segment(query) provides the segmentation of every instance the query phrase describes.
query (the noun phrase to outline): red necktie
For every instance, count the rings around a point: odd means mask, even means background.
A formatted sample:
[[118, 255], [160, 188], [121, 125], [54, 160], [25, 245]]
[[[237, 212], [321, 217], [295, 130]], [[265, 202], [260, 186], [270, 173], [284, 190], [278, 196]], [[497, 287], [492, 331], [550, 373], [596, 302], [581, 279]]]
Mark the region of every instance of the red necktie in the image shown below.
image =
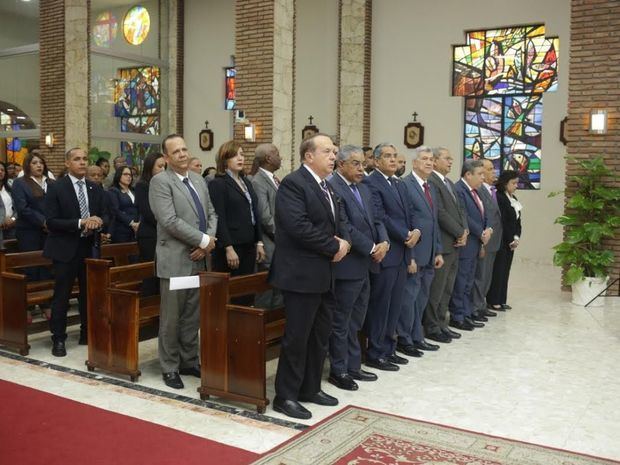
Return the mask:
[[423, 183], [424, 193], [426, 198], [432, 211], [433, 208], [433, 203], [431, 195], [429, 186], [427, 182], [425, 182]]
[[476, 190], [472, 189], [471, 191], [475, 202], [482, 216], [484, 216], [484, 208], [481, 200]]

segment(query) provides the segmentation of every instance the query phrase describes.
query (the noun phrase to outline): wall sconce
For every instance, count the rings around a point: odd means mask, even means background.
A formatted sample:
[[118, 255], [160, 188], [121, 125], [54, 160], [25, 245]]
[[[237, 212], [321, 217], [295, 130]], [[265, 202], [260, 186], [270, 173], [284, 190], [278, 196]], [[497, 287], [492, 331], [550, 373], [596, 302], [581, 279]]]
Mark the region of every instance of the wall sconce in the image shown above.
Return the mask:
[[54, 145], [54, 137], [53, 133], [50, 133], [45, 136], [45, 144], [48, 148], [52, 148]]
[[256, 131], [255, 130], [255, 125], [252, 123], [246, 123], [244, 127], [244, 137], [247, 143], [248, 142], [255, 142]]
[[607, 110], [595, 109], [590, 111], [590, 125], [589, 129], [590, 133], [595, 134], [607, 134]]

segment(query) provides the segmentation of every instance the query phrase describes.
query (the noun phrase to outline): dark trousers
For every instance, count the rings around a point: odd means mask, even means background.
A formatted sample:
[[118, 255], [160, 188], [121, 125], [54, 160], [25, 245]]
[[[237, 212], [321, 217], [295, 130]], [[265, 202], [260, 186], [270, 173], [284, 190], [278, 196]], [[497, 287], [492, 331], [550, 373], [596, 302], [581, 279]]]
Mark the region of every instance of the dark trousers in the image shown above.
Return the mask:
[[139, 255], [140, 262], [144, 262], [153, 261], [155, 257], [155, 252], [157, 240], [156, 237], [138, 237], [137, 240], [138, 245]]
[[79, 311], [81, 323], [81, 331], [86, 333], [87, 325], [87, 313], [86, 308], [87, 298], [86, 294], [87, 286], [86, 279], [85, 258], [91, 257], [92, 245], [92, 241], [85, 238], [80, 238], [76, 254], [69, 262], [53, 261], [53, 267], [55, 278], [54, 293], [51, 308], [50, 328], [53, 340], [63, 341], [66, 340], [67, 313], [72, 289], [77, 277], [79, 288]]
[[[281, 291], [275, 288], [273, 288], [261, 293], [256, 295], [254, 304], [256, 308], [261, 308], [269, 310], [279, 308], [283, 306], [283, 300], [282, 296]], [[267, 262], [257, 264], [257, 271], [269, 271], [271, 264]]]
[[490, 305], [499, 305], [506, 304], [507, 300], [507, 293], [510, 271], [514, 255], [514, 251], [504, 247], [501, 247], [498, 251], [495, 260], [490, 288], [487, 294], [487, 303]]
[[478, 260], [474, 285], [472, 292], [472, 299], [474, 312], [481, 312], [485, 310], [487, 305], [486, 298], [491, 283], [495, 259], [496, 259], [496, 252], [491, 252], [487, 251], [484, 257], [478, 259]]
[[459, 257], [458, 269], [449, 307], [451, 318], [457, 321], [461, 322], [472, 315], [473, 311], [472, 291], [474, 286], [475, 274], [478, 257]]
[[424, 330], [426, 334], [437, 334], [447, 327], [447, 323], [446, 318], [458, 268], [458, 262], [459, 252], [456, 250], [448, 254], [443, 254], [444, 264], [441, 268], [435, 270], [430, 289], [428, 302], [423, 317]]
[[[234, 270], [228, 267], [225, 248], [217, 248], [214, 253], [214, 259], [213, 263], [214, 271], [219, 272], [226, 272], [233, 276], [240, 276], [252, 274], [256, 271], [256, 246], [253, 242], [248, 244], [238, 244], [233, 246], [239, 258], [239, 267]], [[231, 299], [231, 303], [249, 306], [254, 304], [254, 295], [249, 295]]]
[[[402, 312], [399, 321], [398, 342], [403, 345], [410, 345], [414, 342], [421, 342], [424, 340], [423, 317], [428, 302], [430, 289], [435, 272], [434, 265], [426, 265], [418, 268], [417, 273], [409, 276], [408, 281], [413, 276], [416, 282], [416, 291], [414, 296], [410, 297], [406, 290], [403, 299], [403, 311], [407, 299], [412, 299], [408, 304], [411, 309], [408, 317]], [[409, 282], [405, 288], [409, 288]]]
[[322, 293], [300, 293], [282, 290], [285, 305], [286, 319], [285, 328], [275, 382], [276, 395], [280, 398], [288, 400], [297, 400], [301, 397], [311, 397], [320, 391], [323, 367], [328, 348], [328, 341], [331, 329], [332, 317], [336, 301], [332, 290]]
[[401, 310], [403, 295], [407, 272], [404, 264], [394, 267], [382, 268], [380, 273], [371, 273], [370, 277], [371, 287], [370, 297], [366, 321], [366, 332], [368, 336], [368, 343], [367, 358], [374, 360], [386, 357], [394, 353], [396, 345], [396, 329]]
[[333, 317], [332, 330], [329, 340], [330, 372], [337, 374], [341, 374], [351, 371], [358, 371], [361, 367], [361, 352], [358, 334], [363, 325], [367, 311], [370, 291], [370, 280], [368, 276], [361, 280], [336, 280], [335, 287], [336, 306]]
[[[16, 229], [17, 242], [19, 252], [37, 251], [43, 249], [47, 235], [41, 228], [33, 228], [31, 229]], [[46, 267], [40, 266], [42, 267], [34, 267], [24, 268], [23, 271], [26, 276], [28, 281], [30, 282], [53, 279], [49, 269]]]

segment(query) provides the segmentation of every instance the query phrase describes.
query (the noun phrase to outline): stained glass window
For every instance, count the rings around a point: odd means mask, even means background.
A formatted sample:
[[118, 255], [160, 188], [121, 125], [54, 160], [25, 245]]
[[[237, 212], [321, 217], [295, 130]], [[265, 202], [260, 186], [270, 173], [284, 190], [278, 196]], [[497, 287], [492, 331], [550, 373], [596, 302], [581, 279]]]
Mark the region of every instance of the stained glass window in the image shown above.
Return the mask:
[[465, 96], [464, 159], [491, 159], [498, 173], [506, 169], [516, 170], [519, 174], [519, 187], [525, 189], [540, 189], [542, 114], [542, 93], [557, 90], [558, 81], [557, 68], [559, 39], [555, 37], [545, 37], [545, 25], [529, 25], [489, 30], [467, 32], [466, 44], [453, 46], [453, 96]]
[[116, 81], [115, 90], [115, 116], [119, 117], [152, 115], [159, 113], [160, 96], [160, 72], [159, 67], [151, 67], [129, 68], [122, 68], [118, 70], [119, 77]]
[[147, 9], [141, 6], [135, 6], [128, 11], [123, 22], [123, 31], [125, 39], [131, 44], [136, 45], [140, 45], [146, 38], [150, 29], [150, 16]]
[[144, 158], [149, 154], [153, 152], [157, 152], [161, 149], [159, 144], [139, 142], [122, 141], [120, 144], [121, 155], [127, 162], [128, 166], [135, 166], [141, 168]]
[[235, 109], [236, 99], [235, 80], [236, 82], [236, 69], [233, 67], [225, 68], [225, 110], [231, 110]]
[[112, 41], [116, 38], [118, 31], [118, 22], [115, 16], [107, 10], [98, 15], [95, 21], [95, 23], [92, 29], [92, 36], [95, 44], [100, 47], [110, 47]]

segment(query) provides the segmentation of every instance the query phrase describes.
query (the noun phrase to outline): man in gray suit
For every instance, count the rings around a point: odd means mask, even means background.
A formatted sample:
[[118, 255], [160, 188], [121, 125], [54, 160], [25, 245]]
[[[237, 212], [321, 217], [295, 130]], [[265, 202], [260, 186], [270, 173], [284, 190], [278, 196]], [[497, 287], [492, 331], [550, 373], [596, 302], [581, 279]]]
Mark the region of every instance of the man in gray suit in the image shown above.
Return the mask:
[[200, 378], [200, 371], [198, 355], [198, 334], [200, 317], [198, 289], [170, 290], [170, 278], [194, 275], [206, 269], [205, 258], [214, 247], [217, 224], [217, 217], [211, 202], [206, 184], [201, 176], [189, 170], [190, 155], [184, 140], [181, 136], [173, 134], [166, 137], [162, 144], [162, 151], [168, 168], [151, 179], [149, 193], [149, 203], [157, 222], [157, 236], [156, 255], [157, 275], [160, 279], [161, 303], [159, 337], [159, 357], [165, 385], [180, 390], [184, 385], [179, 375], [190, 375]]
[[455, 196], [454, 183], [447, 176], [451, 169], [453, 158], [447, 148], [439, 147], [433, 149], [434, 171], [429, 177], [429, 182], [434, 186], [437, 193], [438, 222], [441, 234], [441, 248], [444, 265], [436, 270], [431, 286], [429, 298], [423, 321], [426, 338], [439, 342], [448, 343], [453, 339], [460, 338], [460, 333], [448, 329], [447, 315], [449, 303], [456, 277], [458, 265], [459, 248], [465, 245], [469, 233], [466, 214]]
[[[281, 160], [279, 152], [276, 146], [272, 144], [260, 144], [255, 151], [255, 161], [258, 168], [251, 181], [258, 199], [258, 206], [263, 235], [263, 240], [266, 259], [258, 265], [259, 270], [269, 270], [275, 247], [275, 224], [274, 219], [276, 194], [281, 180], [274, 174], [281, 167]], [[282, 305], [283, 301], [281, 294], [276, 288], [256, 296], [255, 305], [260, 308], [274, 308]]]
[[489, 242], [483, 247], [482, 252], [477, 264], [475, 281], [472, 293], [474, 311], [472, 318], [477, 321], [488, 321], [488, 317], [498, 315], [487, 308], [486, 295], [490, 287], [494, 263], [496, 254], [500, 247], [503, 233], [502, 228], [501, 215], [496, 198], [496, 189], [494, 185], [497, 178], [493, 163], [490, 159], [483, 159], [483, 166], [484, 184], [477, 190], [481, 199], [487, 215], [488, 225], [493, 231]]

